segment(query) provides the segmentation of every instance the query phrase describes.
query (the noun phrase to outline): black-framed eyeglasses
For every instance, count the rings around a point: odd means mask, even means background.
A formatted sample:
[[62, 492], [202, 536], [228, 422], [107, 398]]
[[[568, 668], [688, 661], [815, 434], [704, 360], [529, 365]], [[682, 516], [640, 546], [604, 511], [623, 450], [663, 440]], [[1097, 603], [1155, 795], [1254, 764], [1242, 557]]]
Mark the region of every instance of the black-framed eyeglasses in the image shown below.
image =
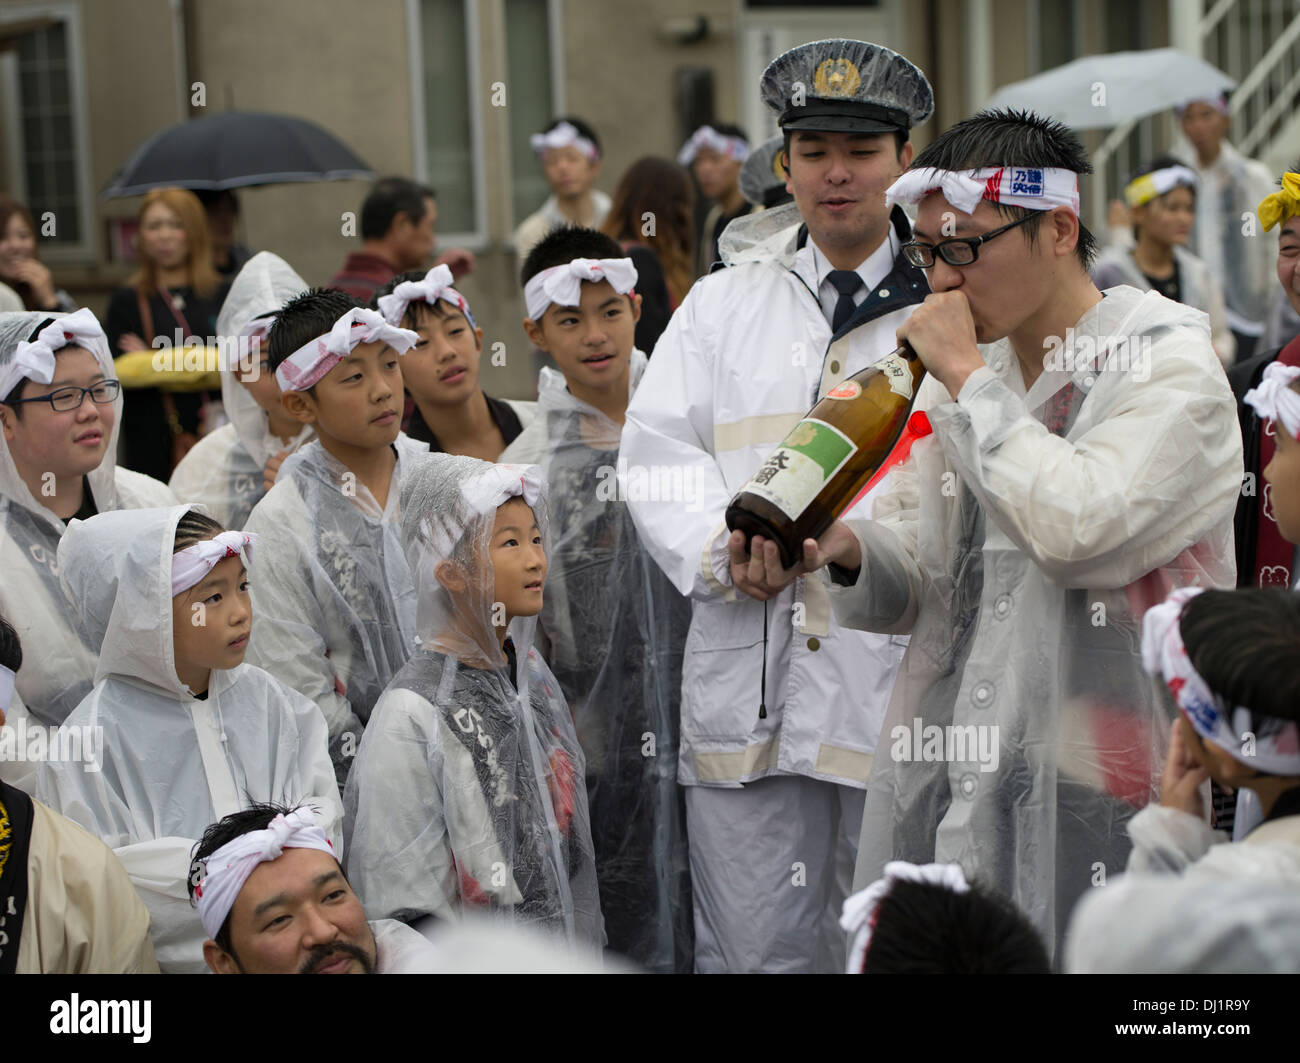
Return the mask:
[[934, 267], [936, 252], [949, 266], [967, 266], [977, 261], [979, 245], [1039, 215], [1043, 212], [1034, 212], [980, 236], [969, 238], [952, 238], [934, 245], [913, 241], [903, 244], [902, 251], [908, 262], [917, 268], [928, 269]]
[[115, 379], [101, 381], [88, 388], [73, 386], [62, 387], [44, 396], [21, 399], [5, 400], [5, 405], [16, 405], [25, 403], [46, 402], [57, 412], [67, 412], [79, 409], [88, 395], [95, 404], [105, 405], [114, 402], [120, 391], [120, 381]]

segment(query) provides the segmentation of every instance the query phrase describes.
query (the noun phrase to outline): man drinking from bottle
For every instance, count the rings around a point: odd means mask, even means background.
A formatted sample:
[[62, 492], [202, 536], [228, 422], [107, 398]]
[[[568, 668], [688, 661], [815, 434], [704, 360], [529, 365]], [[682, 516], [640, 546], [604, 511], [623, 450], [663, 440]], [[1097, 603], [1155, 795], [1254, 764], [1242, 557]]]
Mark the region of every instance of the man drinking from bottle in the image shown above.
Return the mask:
[[[855, 881], [871, 883], [889, 860], [955, 863], [1016, 902], [1051, 943], [1059, 941], [1075, 899], [1125, 866], [1130, 846], [1126, 825], [1135, 812], [1157, 797], [1168, 726], [1143, 675], [1139, 649], [1142, 613], [1177, 586], [1233, 586], [1232, 515], [1241, 481], [1242, 456], [1232, 397], [1211, 344], [1205, 314], [1124, 285], [1100, 294], [1087, 276], [1094, 240], [1078, 218], [1078, 175], [1091, 172], [1081, 144], [1065, 127], [1030, 113], [984, 112], [943, 132], [889, 190], [890, 201], [917, 204], [915, 239], [903, 251], [928, 273], [933, 293], [898, 331], [929, 369], [915, 406], [927, 412], [935, 434], [918, 442], [868, 519], [835, 523], [788, 573], [763, 565], [751, 577], [772, 590], [794, 575], [830, 562], [835, 616], [848, 627], [912, 636], [889, 705], [865, 810]], [[1000, 756], [977, 756], [994, 741]]]

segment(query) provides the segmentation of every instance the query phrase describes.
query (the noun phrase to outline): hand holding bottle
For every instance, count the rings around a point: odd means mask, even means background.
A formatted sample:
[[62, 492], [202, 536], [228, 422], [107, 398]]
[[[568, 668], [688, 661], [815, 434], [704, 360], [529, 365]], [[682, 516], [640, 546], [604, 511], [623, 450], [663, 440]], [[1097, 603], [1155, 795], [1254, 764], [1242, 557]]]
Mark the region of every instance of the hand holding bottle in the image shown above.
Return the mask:
[[849, 570], [858, 569], [861, 564], [861, 553], [858, 540], [842, 521], [835, 520], [818, 539], [804, 539], [802, 546], [802, 559], [790, 568], [783, 568], [779, 550], [775, 542], [756, 535], [751, 542], [752, 552], [746, 553], [744, 531], [734, 530], [728, 541], [732, 581], [737, 590], [759, 601], [769, 600], [797, 578], [833, 562]]
[[914, 350], [928, 372], [943, 384], [954, 401], [970, 374], [985, 365], [977, 345], [977, 334], [969, 303], [964, 293], [959, 290], [929, 294], [897, 331], [897, 337], [900, 344], [906, 341]]

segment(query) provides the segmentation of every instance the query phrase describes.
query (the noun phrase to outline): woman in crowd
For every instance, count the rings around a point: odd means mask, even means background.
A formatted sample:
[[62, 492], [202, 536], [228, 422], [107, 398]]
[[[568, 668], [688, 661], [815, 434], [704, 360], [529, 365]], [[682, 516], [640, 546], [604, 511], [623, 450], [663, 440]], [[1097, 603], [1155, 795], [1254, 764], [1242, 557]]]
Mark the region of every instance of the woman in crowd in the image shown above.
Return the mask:
[[32, 214], [26, 206], [11, 197], [0, 195], [0, 282], [13, 290], [22, 301], [22, 309], [70, 312], [77, 308], [76, 304], [66, 292], [55, 288], [49, 269], [40, 262], [36, 254], [37, 230]]
[[[183, 337], [197, 336], [204, 342], [216, 335], [216, 320], [228, 286], [220, 281], [213, 267], [206, 217], [197, 196], [180, 188], [159, 188], [146, 194], [139, 213], [138, 253], [139, 268], [126, 285], [112, 293], [104, 325], [114, 356], [150, 348], [159, 337], [172, 346], [177, 328]], [[166, 482], [176, 464], [199, 437], [217, 426], [219, 407], [216, 397], [205, 393], [173, 393], [157, 388], [136, 388], [127, 393], [122, 465]]]
[[603, 231], [619, 242], [637, 269], [637, 293], [642, 296], [642, 314], [636, 328], [636, 348], [649, 353], [693, 282], [693, 244], [694, 190], [686, 171], [670, 159], [646, 155], [632, 164], [620, 180]]

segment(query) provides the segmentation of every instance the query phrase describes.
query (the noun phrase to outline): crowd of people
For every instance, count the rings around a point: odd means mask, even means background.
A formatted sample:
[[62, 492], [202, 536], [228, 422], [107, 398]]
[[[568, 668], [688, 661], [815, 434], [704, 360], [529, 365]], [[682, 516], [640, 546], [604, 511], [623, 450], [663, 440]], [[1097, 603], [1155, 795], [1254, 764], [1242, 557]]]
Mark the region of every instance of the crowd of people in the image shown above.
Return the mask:
[[[914, 151], [910, 131], [933, 115], [930, 82], [903, 56], [868, 42], [830, 39], [796, 47], [772, 61], [758, 86], [782, 133], [757, 146], [735, 124], [702, 125], [672, 158], [641, 157], [603, 194], [599, 135], [579, 117], [558, 117], [531, 140], [553, 194], [515, 233], [526, 334], [540, 361], [535, 401], [489, 396], [482, 387], [483, 332], [456, 281], [476, 268], [469, 251], [435, 253], [436, 193], [403, 177], [376, 181], [360, 211], [360, 244], [325, 288], [312, 288], [282, 257], [237, 243], [235, 197], [158, 188], [139, 207], [138, 269], [99, 318], [55, 286], [24, 206], [0, 204], [0, 575], [0, 972], [368, 973], [558, 971], [939, 973], [1300, 970], [1300, 579], [1300, 317], [1300, 281], [1300, 172], [1267, 181], [1228, 144], [1225, 100], [1190, 100], [1179, 111], [1190, 157], [1159, 156], [1137, 169], [1111, 213], [1105, 249], [1080, 219], [1079, 181], [1092, 167], [1073, 132], [1032, 112], [980, 111]], [[906, 342], [928, 373], [909, 398], [933, 431], [784, 568], [776, 543], [728, 530], [723, 511], [805, 411]], [[232, 356], [195, 382], [140, 366], [175, 329]], [[808, 460], [768, 485], [794, 518], [838, 468]]]

